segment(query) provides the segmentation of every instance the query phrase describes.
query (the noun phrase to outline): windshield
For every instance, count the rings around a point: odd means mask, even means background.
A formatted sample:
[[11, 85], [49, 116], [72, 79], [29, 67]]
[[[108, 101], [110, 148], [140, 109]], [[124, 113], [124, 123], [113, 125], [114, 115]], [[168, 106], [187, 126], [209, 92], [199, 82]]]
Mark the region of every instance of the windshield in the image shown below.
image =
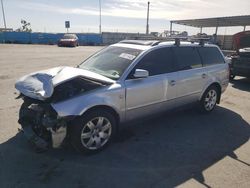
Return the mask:
[[64, 34], [63, 39], [76, 39], [78, 37], [75, 35], [65, 35]]
[[115, 80], [118, 80], [124, 72], [132, 62], [142, 51], [142, 50], [128, 48], [120, 47], [114, 47], [110, 46], [112, 47], [108, 47], [95, 55], [91, 57], [78, 66], [80, 67], [79, 68], [91, 71], [102, 75]]

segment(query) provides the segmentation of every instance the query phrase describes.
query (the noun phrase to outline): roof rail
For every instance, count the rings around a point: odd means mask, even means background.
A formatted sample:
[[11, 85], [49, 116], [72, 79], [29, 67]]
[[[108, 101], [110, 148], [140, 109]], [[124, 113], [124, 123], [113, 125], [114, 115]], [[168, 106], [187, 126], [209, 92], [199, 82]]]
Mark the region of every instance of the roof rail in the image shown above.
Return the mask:
[[176, 36], [178, 37], [169, 37], [165, 39], [167, 40], [123, 40], [118, 43], [129, 44], [141, 45], [146, 46], [156, 46], [162, 42], [170, 41], [173, 40], [175, 41], [174, 45], [179, 46], [182, 40], [183, 41], [187, 41], [188, 39], [188, 37], [180, 37]]
[[161, 41], [153, 40], [123, 40], [118, 43], [129, 44], [141, 45], [148, 46], [154, 46], [158, 45]]

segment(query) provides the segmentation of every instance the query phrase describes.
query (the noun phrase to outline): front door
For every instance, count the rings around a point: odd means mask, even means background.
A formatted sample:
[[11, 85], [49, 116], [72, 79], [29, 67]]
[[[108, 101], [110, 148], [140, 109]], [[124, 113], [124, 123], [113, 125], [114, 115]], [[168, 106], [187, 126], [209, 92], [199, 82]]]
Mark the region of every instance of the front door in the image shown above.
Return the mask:
[[[174, 104], [174, 100], [176, 96], [176, 88], [175, 81], [178, 74], [173, 71], [175, 70], [173, 54], [172, 49], [168, 47], [153, 50], [147, 54], [139, 61], [130, 74], [125, 82], [126, 90], [126, 119], [131, 120], [139, 117], [146, 116], [160, 112]], [[143, 69], [149, 71], [149, 77], [145, 78], [133, 78], [133, 75], [136, 69]]]

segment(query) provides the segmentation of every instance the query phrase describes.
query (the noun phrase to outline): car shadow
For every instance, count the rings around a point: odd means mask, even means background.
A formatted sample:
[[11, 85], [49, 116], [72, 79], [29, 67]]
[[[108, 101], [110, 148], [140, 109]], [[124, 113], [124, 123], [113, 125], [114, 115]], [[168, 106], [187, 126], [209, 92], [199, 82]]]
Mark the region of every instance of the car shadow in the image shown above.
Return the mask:
[[[38, 154], [31, 150], [24, 137], [19, 133], [15, 136], [4, 143], [0, 145], [0, 160], [1, 166], [0, 187], [38, 187], [46, 185], [46, 187], [104, 187], [117, 187], [121, 188], [134, 187], [175, 187], [192, 178], [196, 180], [207, 187], [202, 172], [223, 158], [229, 156], [237, 160], [237, 155], [233, 152], [249, 140], [250, 132], [250, 126], [240, 115], [226, 108], [219, 107], [209, 114], [201, 114], [191, 109], [172, 113], [168, 113], [150, 120], [138, 122], [122, 131], [116, 141], [107, 148], [101, 152], [93, 155], [86, 155], [77, 153], [70, 147], [57, 150], [50, 150], [44, 153]], [[242, 161], [241, 162], [249, 166], [246, 162]]]
[[233, 80], [230, 81], [230, 82], [232, 85], [232, 87], [237, 89], [250, 92], [250, 80], [249, 78], [237, 77], [237, 79]]

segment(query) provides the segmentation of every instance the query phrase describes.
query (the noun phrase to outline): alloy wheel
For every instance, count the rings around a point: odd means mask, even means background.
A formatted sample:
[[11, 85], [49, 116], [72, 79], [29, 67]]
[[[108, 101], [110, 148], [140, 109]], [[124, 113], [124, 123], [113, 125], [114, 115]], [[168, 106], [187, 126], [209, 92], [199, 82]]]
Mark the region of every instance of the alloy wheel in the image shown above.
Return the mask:
[[214, 107], [216, 105], [217, 99], [217, 93], [216, 91], [212, 89], [213, 90], [209, 90], [205, 98], [204, 102], [204, 106], [207, 111], [211, 111]]
[[104, 146], [108, 141], [111, 135], [112, 131], [112, 127], [110, 122], [107, 118], [103, 117], [96, 117], [92, 119], [85, 124], [81, 132], [81, 142], [83, 146], [90, 150], [96, 150]]

